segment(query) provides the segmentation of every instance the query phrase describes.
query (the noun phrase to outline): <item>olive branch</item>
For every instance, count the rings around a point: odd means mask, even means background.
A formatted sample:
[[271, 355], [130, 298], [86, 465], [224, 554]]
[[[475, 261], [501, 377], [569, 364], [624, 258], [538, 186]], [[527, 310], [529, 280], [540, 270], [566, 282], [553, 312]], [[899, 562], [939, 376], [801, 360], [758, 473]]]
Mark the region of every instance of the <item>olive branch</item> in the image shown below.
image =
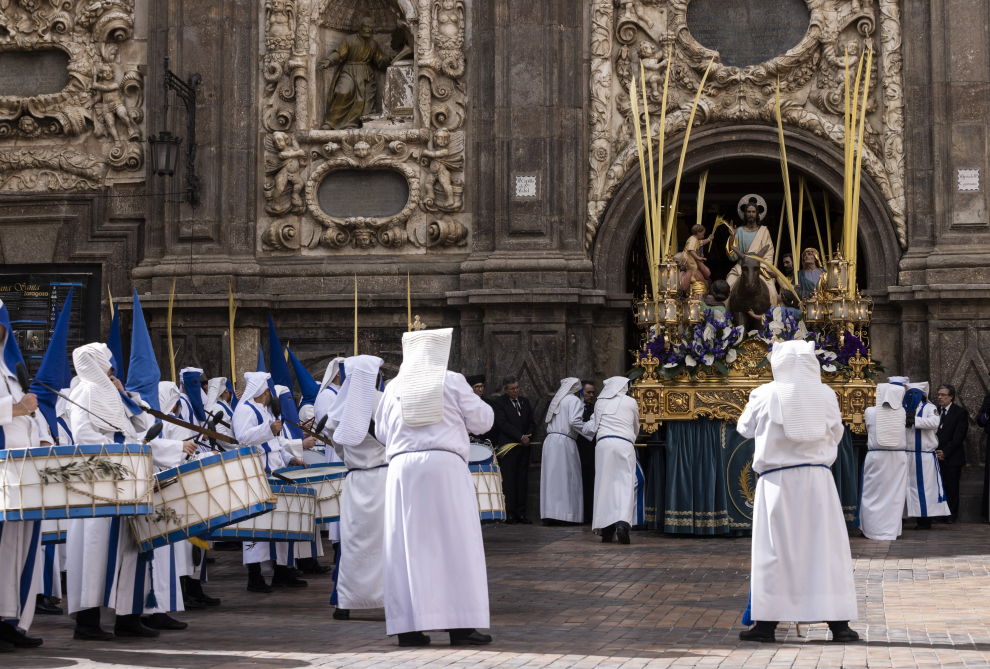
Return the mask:
[[166, 526], [171, 522], [177, 525], [181, 524], [177, 513], [174, 509], [163, 504], [163, 505], [157, 508], [152, 518], [152, 522], [158, 523], [164, 521]]
[[94, 455], [83, 461], [75, 461], [59, 467], [51, 467], [41, 470], [39, 476], [44, 486], [52, 482], [86, 481], [91, 482], [99, 480], [108, 480], [118, 481], [128, 477], [133, 476], [133, 472], [125, 465], [114, 462], [106, 458], [100, 458]]

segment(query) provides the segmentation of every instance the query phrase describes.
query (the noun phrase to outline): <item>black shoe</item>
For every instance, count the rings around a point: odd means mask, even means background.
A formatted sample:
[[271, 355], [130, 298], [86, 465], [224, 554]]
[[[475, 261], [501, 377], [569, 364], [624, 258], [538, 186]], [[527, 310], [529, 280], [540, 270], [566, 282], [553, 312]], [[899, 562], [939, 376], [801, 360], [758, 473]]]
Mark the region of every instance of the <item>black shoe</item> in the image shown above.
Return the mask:
[[141, 620], [144, 625], [149, 628], [155, 630], [182, 630], [188, 627], [187, 623], [179, 621], [171, 617], [166, 613], [155, 613], [150, 616], [144, 617]]
[[832, 632], [832, 641], [838, 643], [845, 643], [858, 641], [860, 638], [857, 632], [848, 627], [844, 628], [844, 629]]
[[614, 524], [607, 527], [601, 529], [602, 543], [612, 543], [616, 528]]
[[33, 637], [29, 637], [23, 632], [14, 626], [8, 623], [0, 622], [0, 640], [12, 645], [16, 648], [33, 648], [41, 646], [43, 642], [42, 638]]
[[61, 615], [65, 612], [53, 603], [51, 597], [40, 594], [38, 594], [36, 600], [35, 614], [57, 615]]
[[333, 566], [329, 565], [321, 565], [318, 561], [316, 557], [311, 558], [297, 559], [296, 562], [303, 574], [312, 575], [321, 575], [333, 572]]
[[0, 641], [0, 653], [5, 653], [14, 652], [15, 646], [12, 644]]
[[273, 588], [266, 583], [263, 576], [260, 574], [249, 574], [249, 578], [246, 591], [258, 593], [269, 593], [273, 592]]
[[106, 631], [99, 627], [83, 626], [77, 624], [74, 630], [73, 637], [75, 640], [94, 641], [109, 641], [115, 636], [110, 632]]
[[491, 643], [492, 639], [491, 635], [483, 634], [478, 632], [474, 629], [458, 629], [454, 630], [449, 630], [451, 646], [484, 645]]
[[942, 522], [944, 522], [944, 524], [951, 525], [957, 524], [957, 520], [950, 518], [949, 518]]
[[754, 641], [764, 643], [772, 643], [776, 641], [774, 632], [768, 634], [761, 632], [755, 624], [752, 628], [740, 632], [739, 635], [740, 640], [747, 641]]
[[508, 525], [513, 525], [517, 522], [516, 518], [512, 516], [508, 516], [504, 522]]
[[184, 597], [184, 608], [188, 611], [205, 609], [207, 607], [206, 603], [201, 601], [197, 598], [192, 596]]
[[547, 527], [558, 526], [562, 523], [554, 519], [543, 519], [542, 522], [543, 526]]
[[519, 524], [528, 525], [532, 525], [533, 521], [523, 516], [519, 516], [516, 520]]
[[298, 578], [304, 575], [300, 568], [294, 567], [286, 567], [286, 570], [289, 575]]
[[114, 635], [118, 637], [129, 638], [151, 638], [161, 636], [159, 631], [148, 627], [143, 624], [138, 614], [117, 616], [114, 629]]
[[349, 620], [350, 610], [337, 607], [334, 611], [332, 615], [334, 620]]
[[206, 562], [208, 564], [212, 564], [216, 563], [216, 558], [212, 557], [207, 557]]
[[429, 636], [417, 631], [417, 632], [398, 633], [398, 643], [399, 647], [417, 647], [429, 645], [431, 640]]
[[308, 582], [297, 577], [292, 572], [288, 567], [280, 566], [276, 566], [274, 574], [271, 583], [271, 588], [282, 587], [296, 588], [308, 586]]
[[630, 528], [629, 524], [623, 521], [619, 521], [616, 525], [615, 533], [620, 544], [630, 544], [630, 539], [629, 534]]

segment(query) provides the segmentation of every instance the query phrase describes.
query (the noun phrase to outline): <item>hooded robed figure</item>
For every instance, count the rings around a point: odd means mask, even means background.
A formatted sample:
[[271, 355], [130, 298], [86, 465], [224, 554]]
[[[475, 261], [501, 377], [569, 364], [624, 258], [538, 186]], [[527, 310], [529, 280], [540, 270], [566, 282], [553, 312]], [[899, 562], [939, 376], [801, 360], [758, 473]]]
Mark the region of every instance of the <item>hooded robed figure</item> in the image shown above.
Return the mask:
[[928, 381], [912, 383], [905, 377], [893, 377], [897, 380], [908, 384], [903, 403], [906, 413], [905, 441], [908, 452], [907, 495], [908, 516], [918, 518], [918, 529], [930, 529], [932, 517], [949, 516], [950, 511], [942, 482], [936, 451], [938, 447], [937, 432], [941, 419], [936, 406], [928, 401], [929, 385]]
[[611, 542], [616, 534], [621, 543], [630, 543], [629, 532], [636, 515], [636, 501], [637, 463], [634, 444], [640, 428], [637, 401], [627, 395], [630, 381], [626, 376], [615, 376], [605, 381], [603, 390], [595, 404], [594, 413], [581, 432], [589, 439], [597, 438], [595, 453], [595, 483], [592, 527], [594, 532], [601, 532], [603, 542]]
[[756, 441], [752, 469], [759, 474], [754, 500], [752, 542], [751, 606], [743, 623], [751, 618], [757, 625], [739, 634], [742, 640], [773, 641], [777, 621], [828, 622], [835, 641], [845, 642], [859, 638], [847, 625], [858, 616], [851, 555], [843, 511], [830, 468], [836, 457], [844, 431], [836, 393], [822, 382], [813, 341], [787, 341], [774, 344], [771, 359], [774, 381], [754, 389], [736, 427], [740, 435]]
[[[40, 559], [41, 521], [19, 521], [15, 522], [0, 522], [0, 622], [0, 652], [14, 651], [14, 647], [36, 647], [42, 644], [42, 639], [29, 637], [18, 631], [17, 626], [26, 631], [30, 628], [35, 611], [37, 581], [33, 577]], [[39, 423], [28, 414], [38, 406], [36, 395], [23, 393], [16, 375], [16, 364], [23, 361], [10, 327], [7, 309], [0, 300], [0, 373], [4, 381], [0, 384], [0, 450], [40, 447], [42, 434]], [[30, 587], [22, 587], [26, 581]]]
[[398, 376], [387, 386], [375, 414], [376, 436], [386, 445], [387, 473], [385, 504], [384, 585], [387, 634], [398, 634], [400, 646], [426, 645], [430, 640], [421, 630], [448, 629], [452, 645], [487, 644], [492, 638], [474, 630], [489, 627], [489, 606], [486, 565], [476, 493], [468, 465], [470, 450], [468, 433], [481, 434], [491, 429], [495, 412], [475, 394], [461, 373], [446, 371], [453, 331], [449, 329], [407, 332], [403, 336], [403, 360]]
[[878, 540], [895, 540], [902, 533], [902, 518], [908, 487], [908, 468], [909, 454], [906, 450], [905, 431], [906, 411], [902, 405], [906, 390], [905, 383], [896, 380], [903, 377], [891, 377], [891, 382], [878, 384], [876, 390], [876, 405], [866, 409], [864, 418], [868, 436], [868, 452], [864, 463], [859, 515], [859, 527], [867, 538]]
[[585, 423], [583, 419], [584, 402], [574, 394], [582, 387], [578, 378], [567, 378], [562, 380], [559, 388], [548, 409], [546, 418], [547, 432], [543, 447], [541, 477], [540, 516], [548, 525], [555, 521], [583, 523], [584, 511], [582, 473], [576, 438], [580, 435]]
[[382, 395], [378, 388], [379, 370], [384, 360], [375, 356], [361, 355], [348, 358], [343, 362], [344, 380], [326, 423], [335, 450], [348, 468], [340, 498], [340, 546], [334, 619], [349, 619], [349, 609], [364, 609], [379, 608], [385, 605], [383, 578], [383, 557], [387, 468], [385, 447], [369, 431], [373, 413]]
[[[345, 358], [336, 357], [328, 365], [321, 383], [318, 388], [312, 409], [312, 417], [316, 427], [327, 416], [334, 404], [341, 388], [340, 369]], [[335, 544], [340, 542], [339, 525], [339, 520], [318, 526], [322, 530], [326, 530], [328, 539]], [[344, 463], [333, 448], [325, 447], [325, 463], [343, 467]], [[329, 432], [325, 426], [322, 436], [329, 438]]]
[[[156, 552], [140, 553], [126, 518], [115, 517], [72, 520], [68, 524], [66, 548], [67, 554], [67, 582], [69, 613], [77, 613], [74, 638], [85, 640], [107, 640], [113, 636], [100, 628], [100, 606], [114, 609], [117, 616], [113, 635], [139, 637], [158, 636], [159, 632], [143, 624], [139, 617], [142, 613], [153, 614], [181, 609], [181, 592], [173, 593], [171, 588], [164, 592], [151, 586], [166, 582], [154, 573]], [[73, 359], [79, 382], [72, 391], [68, 408], [70, 425], [77, 444], [140, 443], [144, 434], [154, 425], [155, 419], [139, 408], [145, 403], [138, 392], [122, 393], [112, 377], [111, 352], [105, 344], [93, 343], [75, 348]], [[184, 455], [194, 452], [193, 442], [158, 437], [151, 441], [154, 467], [165, 469], [178, 466]], [[171, 564], [157, 564], [159, 569], [171, 572]]]

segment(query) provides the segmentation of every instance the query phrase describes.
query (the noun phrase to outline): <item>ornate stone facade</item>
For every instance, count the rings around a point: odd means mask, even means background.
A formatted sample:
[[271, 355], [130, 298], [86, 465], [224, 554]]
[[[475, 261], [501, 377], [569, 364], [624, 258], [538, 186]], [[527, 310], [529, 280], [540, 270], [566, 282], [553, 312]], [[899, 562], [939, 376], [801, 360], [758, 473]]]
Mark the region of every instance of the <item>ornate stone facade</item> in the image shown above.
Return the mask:
[[[471, 219], [464, 207], [466, 92], [464, 83], [466, 7], [463, 0], [266, 0], [264, 7], [265, 40], [262, 121], [265, 150], [264, 211], [258, 233], [262, 252], [320, 255], [345, 251], [362, 253], [413, 252], [465, 246]], [[404, 176], [409, 193], [401, 210], [393, 214], [336, 216], [325, 211], [316, 193], [322, 181], [339, 170], [392, 171]], [[373, 111], [360, 117], [360, 127], [333, 128], [319, 121], [327, 115], [330, 91], [343, 71], [348, 76], [358, 71], [358, 88], [369, 77], [367, 107]], [[372, 63], [340, 63], [337, 52], [347, 35], [355, 33], [364, 17], [370, 20], [377, 50], [391, 63], [383, 73]], [[353, 193], [374, 200], [374, 190]], [[334, 60], [320, 61], [328, 53]]]
[[867, 134], [862, 166], [881, 189], [893, 216], [900, 246], [907, 247], [905, 216], [902, 67], [900, 13], [897, 0], [806, 0], [810, 17], [806, 37], [787, 51], [765, 62], [741, 68], [721, 65], [717, 52], [697, 42], [687, 26], [688, 0], [594, 0], [591, 9], [591, 73], [589, 93], [590, 157], [586, 247], [591, 250], [606, 204], [638, 160], [633, 133], [628, 87], [635, 73], [638, 82], [641, 62], [649, 74], [651, 123], [659, 124], [662, 81], [668, 50], [672, 53], [666, 127], [652, 129], [654, 138], [683, 132], [701, 78], [713, 55], [714, 61], [698, 105], [695, 125], [762, 123], [774, 123], [776, 93], [779, 81], [783, 125], [803, 130], [842, 148], [844, 142], [843, 115], [846, 52], [853, 72], [867, 52], [874, 49], [872, 80], [867, 105]]
[[67, 83], [60, 91], [22, 97], [11, 95], [0, 96], [0, 191], [44, 190], [49, 191], [97, 188], [114, 183], [143, 180], [144, 150], [143, 143], [144, 98], [143, 51], [134, 39], [135, 0], [14, 0], [0, 4], [0, 53], [56, 51], [67, 54]]

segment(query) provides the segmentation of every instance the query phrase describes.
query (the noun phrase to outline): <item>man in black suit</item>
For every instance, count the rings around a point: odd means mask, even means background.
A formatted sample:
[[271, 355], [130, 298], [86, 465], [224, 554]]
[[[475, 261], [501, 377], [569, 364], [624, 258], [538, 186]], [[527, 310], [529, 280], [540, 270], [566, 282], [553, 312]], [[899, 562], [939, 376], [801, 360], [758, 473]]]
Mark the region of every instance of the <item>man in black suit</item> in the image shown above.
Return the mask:
[[[472, 386], [473, 391], [488, 405], [494, 407], [493, 401], [484, 396], [486, 378], [484, 374], [480, 374], [466, 377], [468, 384]], [[482, 435], [474, 435], [482, 439], [488, 441], [495, 447], [498, 443], [499, 432], [497, 424], [493, 424], [492, 428], [487, 432]]]
[[938, 387], [937, 397], [939, 405], [940, 423], [936, 433], [938, 444], [937, 455], [947, 502], [950, 510], [950, 516], [932, 519], [936, 522], [953, 524], [958, 520], [959, 506], [959, 486], [962, 469], [966, 464], [965, 449], [965, 440], [968, 430], [969, 415], [961, 406], [954, 404], [955, 388], [951, 385], [942, 385]]
[[506, 376], [503, 381], [504, 394], [493, 401], [493, 407], [495, 418], [494, 423], [499, 431], [499, 447], [509, 444], [518, 444], [499, 459], [506, 505], [506, 524], [533, 524], [525, 517], [528, 492], [528, 472], [530, 461], [530, 440], [535, 428], [531, 404], [525, 397], [520, 397], [520, 386], [515, 376]]
[[[579, 435], [576, 440], [581, 465], [584, 500], [585, 523], [590, 523], [593, 517], [594, 484], [595, 472], [595, 440]], [[581, 397], [585, 402], [582, 420], [586, 422], [590, 419], [594, 411], [596, 392], [594, 381], [582, 381]]]

